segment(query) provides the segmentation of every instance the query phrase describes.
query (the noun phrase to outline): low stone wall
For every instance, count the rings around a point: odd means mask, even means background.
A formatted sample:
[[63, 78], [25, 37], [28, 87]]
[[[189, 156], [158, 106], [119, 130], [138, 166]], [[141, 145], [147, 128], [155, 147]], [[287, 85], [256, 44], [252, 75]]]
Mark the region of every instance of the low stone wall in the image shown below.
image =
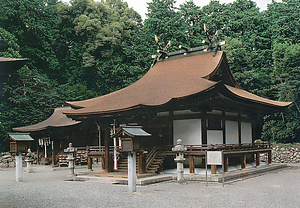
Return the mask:
[[300, 145], [273, 145], [272, 157], [272, 161], [276, 163], [300, 163]]
[[[2, 152], [4, 153], [0, 153], [0, 168], [11, 168], [15, 167], [15, 156], [13, 155], [9, 152]], [[25, 153], [23, 153], [22, 156], [22, 162], [24, 167], [26, 166], [25, 157]], [[35, 153], [33, 153], [33, 161], [34, 159], [33, 163], [36, 164], [36, 161], [37, 157]]]

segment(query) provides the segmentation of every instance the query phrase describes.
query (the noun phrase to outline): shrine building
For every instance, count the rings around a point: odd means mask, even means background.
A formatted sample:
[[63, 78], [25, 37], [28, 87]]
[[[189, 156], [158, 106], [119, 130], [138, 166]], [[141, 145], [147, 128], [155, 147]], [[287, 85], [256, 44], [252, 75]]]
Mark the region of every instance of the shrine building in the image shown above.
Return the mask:
[[[121, 145], [119, 138], [113, 138], [114, 132], [123, 126], [137, 126], [152, 135], [141, 139], [141, 150], [138, 155], [138, 169], [140, 173], [147, 172], [159, 172], [166, 169], [175, 167], [174, 156], [171, 149], [179, 138], [188, 150], [184, 153], [188, 159], [185, 165], [189, 167], [192, 174], [196, 166], [202, 166], [205, 159], [205, 150], [223, 150], [225, 155], [225, 171], [229, 170], [228, 165], [238, 162], [244, 169], [247, 162], [256, 160], [256, 164], [259, 165], [259, 155], [266, 153], [271, 163], [271, 148], [269, 144], [261, 143], [253, 143], [257, 138], [254, 127], [257, 117], [283, 111], [289, 106], [291, 102], [281, 102], [267, 99], [253, 94], [242, 89], [234, 78], [230, 70], [225, 52], [214, 50], [206, 50], [202, 47], [177, 51], [171, 53], [165, 52], [156, 57], [155, 63], [141, 79], [129, 86], [106, 95], [86, 100], [66, 103], [73, 109], [64, 111], [66, 116], [77, 121], [88, 121], [95, 124], [89, 127], [99, 130], [100, 145], [105, 145], [105, 151], [98, 154], [103, 157], [104, 167], [107, 172], [114, 170], [119, 171], [126, 169], [123, 154], [119, 149]], [[114, 146], [117, 157], [110, 146]], [[113, 166], [113, 157], [115, 161]]]

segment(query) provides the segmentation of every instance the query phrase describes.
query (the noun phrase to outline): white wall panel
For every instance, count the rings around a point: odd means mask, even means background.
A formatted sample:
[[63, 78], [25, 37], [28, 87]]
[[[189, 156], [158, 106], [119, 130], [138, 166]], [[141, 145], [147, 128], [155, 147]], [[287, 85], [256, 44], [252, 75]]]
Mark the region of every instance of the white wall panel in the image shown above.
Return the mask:
[[176, 142], [179, 138], [180, 139], [184, 142], [181, 142], [185, 145], [200, 145], [202, 141], [201, 140], [201, 120], [199, 119], [188, 119], [184, 120], [174, 120], [173, 123], [173, 144], [176, 144]]
[[225, 123], [225, 128], [226, 140], [226, 144], [236, 144], [240, 143], [238, 141], [238, 122], [236, 121], [230, 121], [226, 120]]
[[221, 130], [207, 130], [207, 144], [223, 144], [223, 131]]
[[252, 124], [249, 122], [241, 122], [241, 142], [244, 143], [252, 143]]

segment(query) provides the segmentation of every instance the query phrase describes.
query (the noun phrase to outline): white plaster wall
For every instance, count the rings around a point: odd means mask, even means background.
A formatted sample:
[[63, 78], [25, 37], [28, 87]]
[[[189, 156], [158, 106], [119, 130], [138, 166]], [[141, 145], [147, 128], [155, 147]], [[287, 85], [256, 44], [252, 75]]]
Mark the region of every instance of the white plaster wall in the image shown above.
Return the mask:
[[252, 143], [252, 124], [249, 122], [241, 122], [241, 142], [244, 143]]
[[201, 136], [201, 120], [199, 119], [188, 119], [184, 120], [174, 120], [173, 123], [173, 144], [176, 144], [177, 139], [181, 139], [183, 144], [186, 145], [199, 145], [202, 143]]
[[207, 130], [207, 144], [223, 144], [223, 131], [221, 130]]
[[238, 138], [238, 122], [236, 121], [230, 121], [226, 120], [225, 123], [225, 130], [226, 140], [226, 144], [237, 144], [239, 143]]

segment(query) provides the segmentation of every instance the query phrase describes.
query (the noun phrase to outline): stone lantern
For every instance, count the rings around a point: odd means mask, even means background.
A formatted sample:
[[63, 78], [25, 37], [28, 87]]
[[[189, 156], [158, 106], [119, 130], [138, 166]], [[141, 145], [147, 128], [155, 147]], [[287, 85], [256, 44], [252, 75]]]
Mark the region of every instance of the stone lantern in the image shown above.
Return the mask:
[[26, 155], [25, 161], [27, 165], [26, 171], [29, 173], [30, 173], [34, 172], [32, 170], [32, 166], [33, 158], [32, 160], [33, 155], [30, 148], [29, 147], [28, 152]]
[[181, 184], [185, 183], [184, 176], [184, 167], [183, 163], [185, 160], [184, 155], [184, 151], [188, 150], [186, 149], [188, 148], [183, 147], [181, 138], [180, 140], [179, 138], [177, 141], [177, 143], [173, 149], [172, 147], [172, 151], [176, 152], [176, 158], [174, 160], [177, 164], [177, 181]]
[[69, 143], [69, 147], [65, 149], [64, 148], [64, 152], [68, 154], [67, 161], [68, 159], [68, 167], [70, 170], [70, 176], [74, 177], [72, 176], [74, 176], [75, 160], [75, 154], [77, 150], [77, 148], [72, 147], [72, 143]]

